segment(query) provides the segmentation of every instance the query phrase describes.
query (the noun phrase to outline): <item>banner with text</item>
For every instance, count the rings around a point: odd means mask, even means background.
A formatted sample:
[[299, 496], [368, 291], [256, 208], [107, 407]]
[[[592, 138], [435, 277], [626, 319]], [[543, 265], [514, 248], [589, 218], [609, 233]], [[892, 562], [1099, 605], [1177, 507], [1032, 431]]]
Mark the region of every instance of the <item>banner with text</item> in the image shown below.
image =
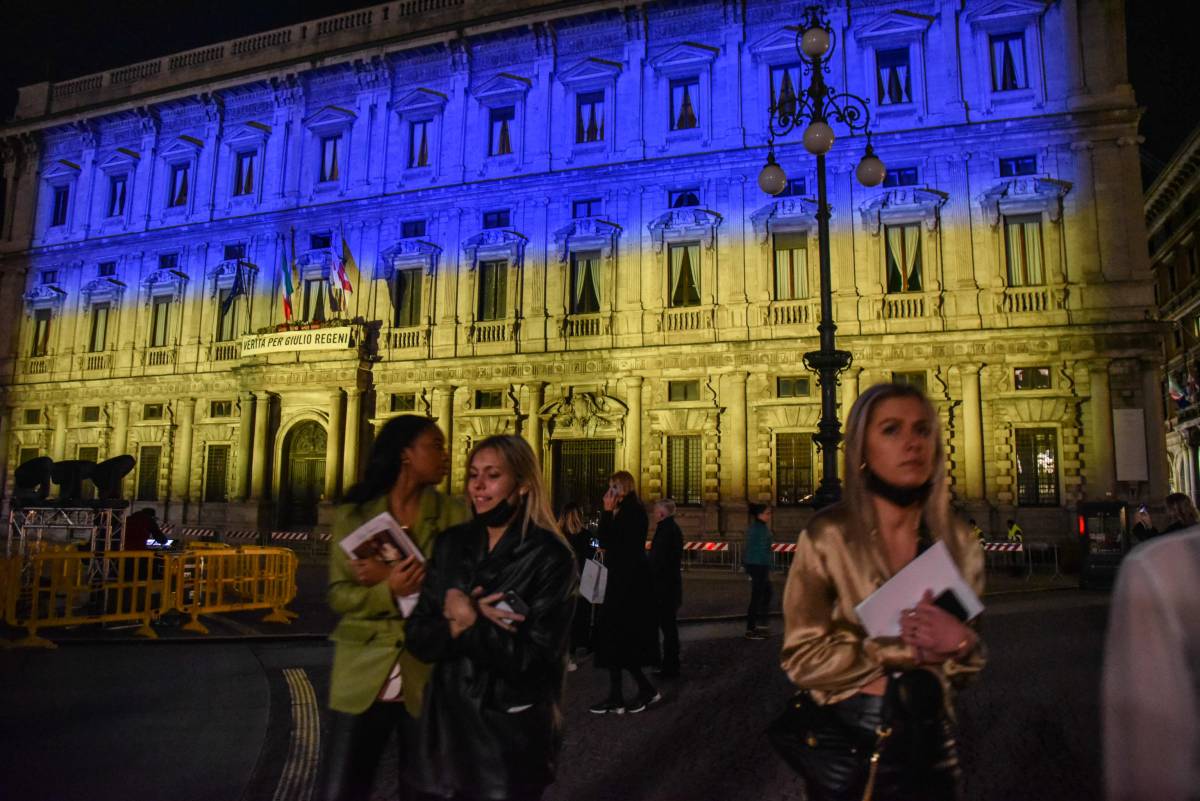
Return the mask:
[[240, 354], [244, 357], [276, 352], [346, 349], [352, 344], [350, 327], [333, 328], [283, 332], [259, 335], [243, 336]]

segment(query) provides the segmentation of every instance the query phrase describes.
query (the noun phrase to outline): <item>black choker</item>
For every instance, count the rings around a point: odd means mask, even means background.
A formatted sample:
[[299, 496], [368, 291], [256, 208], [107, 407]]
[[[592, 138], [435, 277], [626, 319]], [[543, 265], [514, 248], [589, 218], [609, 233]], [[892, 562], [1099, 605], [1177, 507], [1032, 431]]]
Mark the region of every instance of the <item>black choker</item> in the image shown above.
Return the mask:
[[891, 483], [883, 479], [868, 468], [864, 468], [865, 486], [872, 493], [881, 497], [900, 508], [907, 508], [922, 504], [929, 496], [932, 489], [932, 479], [914, 487], [902, 487]]

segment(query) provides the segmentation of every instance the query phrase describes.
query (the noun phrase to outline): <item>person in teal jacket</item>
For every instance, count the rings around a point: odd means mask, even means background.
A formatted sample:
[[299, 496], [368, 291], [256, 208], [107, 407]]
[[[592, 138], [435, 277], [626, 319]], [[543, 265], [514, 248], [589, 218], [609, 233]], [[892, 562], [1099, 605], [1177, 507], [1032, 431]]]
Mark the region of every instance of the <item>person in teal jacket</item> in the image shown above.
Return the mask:
[[405, 414], [386, 422], [373, 444], [362, 480], [347, 492], [336, 512], [330, 552], [328, 598], [331, 608], [342, 616], [331, 637], [335, 645], [330, 690], [331, 725], [320, 797], [323, 801], [364, 801], [369, 798], [377, 766], [393, 730], [398, 736], [401, 773], [411, 749], [424, 686], [432, 668], [411, 656], [405, 647], [405, 616], [400, 599], [420, 592], [426, 570], [415, 556], [388, 564], [377, 557], [351, 560], [339, 544], [350, 532], [386, 511], [404, 527], [426, 558], [432, 553], [434, 538], [442, 531], [469, 518], [463, 502], [445, 496], [435, 489], [447, 473], [449, 459], [443, 434], [431, 419]]
[[[750, 522], [746, 535], [743, 557], [743, 564], [752, 581], [751, 597], [747, 613], [746, 639], [763, 639], [767, 636], [765, 624], [771, 598], [771, 588], [769, 576], [771, 563], [771, 545], [772, 537], [769, 525], [773, 510], [768, 506], [751, 502], [748, 506]], [[761, 618], [763, 625], [758, 625]]]

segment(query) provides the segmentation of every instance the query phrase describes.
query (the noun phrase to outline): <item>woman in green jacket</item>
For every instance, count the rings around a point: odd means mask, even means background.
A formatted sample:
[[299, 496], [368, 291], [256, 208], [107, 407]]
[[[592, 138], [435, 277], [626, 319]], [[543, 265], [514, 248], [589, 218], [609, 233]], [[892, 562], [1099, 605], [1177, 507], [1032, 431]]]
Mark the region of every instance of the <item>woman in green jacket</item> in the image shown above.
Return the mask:
[[329, 563], [329, 604], [342, 617], [331, 637], [335, 644], [330, 694], [331, 726], [321, 801], [355, 801], [368, 799], [377, 766], [392, 732], [397, 731], [402, 772], [430, 667], [411, 656], [405, 648], [405, 616], [400, 599], [419, 592], [425, 575], [424, 565], [413, 556], [390, 564], [377, 558], [351, 559], [340, 546], [341, 539], [384, 511], [401, 523], [424, 555], [430, 555], [435, 537], [442, 531], [467, 519], [466, 507], [458, 500], [446, 497], [435, 489], [447, 473], [449, 459], [443, 434], [433, 421], [416, 415], [402, 415], [385, 423], [373, 444], [363, 479], [348, 491], [336, 512]]

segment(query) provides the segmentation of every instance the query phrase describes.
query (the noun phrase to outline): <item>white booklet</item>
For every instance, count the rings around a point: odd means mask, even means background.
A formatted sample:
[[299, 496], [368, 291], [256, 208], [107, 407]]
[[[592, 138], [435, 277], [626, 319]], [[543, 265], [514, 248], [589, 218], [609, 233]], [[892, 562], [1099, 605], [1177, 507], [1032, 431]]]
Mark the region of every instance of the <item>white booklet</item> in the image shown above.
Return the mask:
[[[350, 559], [362, 559], [375, 558], [389, 564], [413, 556], [419, 563], [425, 563], [425, 557], [409, 535], [407, 529], [399, 524], [389, 512], [385, 511], [376, 516], [354, 530], [341, 540], [340, 546]], [[419, 598], [419, 592], [404, 596], [396, 596], [397, 603], [404, 617], [409, 617]]]
[[932, 545], [873, 593], [854, 608], [870, 637], [900, 637], [900, 617], [903, 610], [916, 606], [928, 590], [936, 598], [947, 592], [961, 609], [968, 621], [979, 615], [985, 608], [957, 567], [944, 543], [940, 541]]

